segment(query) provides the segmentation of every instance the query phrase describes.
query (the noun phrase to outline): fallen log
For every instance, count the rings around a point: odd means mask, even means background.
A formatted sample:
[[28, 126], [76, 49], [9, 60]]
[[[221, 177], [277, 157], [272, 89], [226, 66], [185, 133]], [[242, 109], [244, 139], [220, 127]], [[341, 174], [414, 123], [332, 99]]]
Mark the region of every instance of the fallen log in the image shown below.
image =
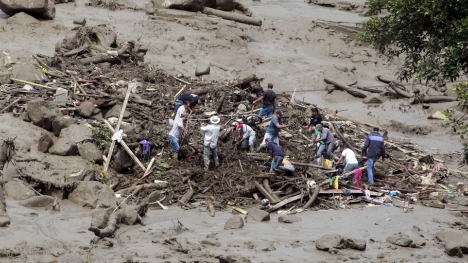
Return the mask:
[[227, 12], [207, 7], [202, 8], [202, 13], [209, 15], [212, 15], [217, 16], [226, 20], [229, 20], [241, 23], [243, 23], [256, 26], [261, 26], [262, 24], [262, 20], [258, 18], [254, 18], [239, 14], [232, 12]]
[[309, 195], [310, 197], [308, 202], [303, 206], [303, 209], [308, 209], [312, 203], [316, 200], [318, 195], [320, 191], [320, 187], [315, 185], [315, 186], [312, 187], [314, 190], [311, 196], [309, 192]]
[[392, 82], [389, 85], [389, 87], [393, 90], [400, 96], [404, 98], [411, 98], [415, 96], [411, 94], [400, 89], [401, 88], [399, 88], [395, 86], [399, 84], [398, 83]]
[[253, 182], [256, 187], [264, 196], [270, 200], [270, 203], [277, 203], [277, 200], [262, 186], [257, 182], [255, 181]]
[[150, 183], [139, 185], [133, 186], [123, 189], [120, 190], [115, 193], [118, 193], [123, 194], [132, 191], [132, 192], [135, 191], [136, 189], [145, 190], [150, 189], [154, 189], [159, 190], [167, 188], [168, 184], [167, 182], [160, 182], [156, 183]]
[[275, 211], [275, 210], [280, 208], [285, 205], [295, 201], [302, 198], [303, 196], [303, 194], [299, 194], [299, 195], [294, 196], [287, 199], [276, 204], [277, 205], [271, 206], [268, 210], [267, 208], [267, 212], [270, 212]]
[[278, 202], [280, 201], [280, 198], [274, 193], [270, 187], [268, 178], [263, 180], [263, 185], [266, 191], [268, 191], [270, 194], [275, 200], [273, 201]]
[[386, 91], [382, 89], [377, 89], [369, 87], [357, 86], [356, 87], [356, 88], [362, 90], [372, 93], [382, 93]]
[[119, 58], [106, 54], [102, 53], [91, 57], [80, 59], [80, 63], [84, 64], [88, 64], [93, 63], [91, 64], [108, 63], [115, 63], [119, 61]]
[[349, 142], [344, 136], [338, 128], [334, 123], [331, 123], [334, 129], [337, 134], [350, 149], [357, 155], [359, 155], [358, 152], [350, 142], [349, 144]]
[[396, 81], [387, 77], [381, 75], [377, 75], [376, 78], [378, 80], [384, 83], [389, 84], [392, 82], [396, 82]]
[[214, 88], [208, 87], [203, 87], [196, 89], [191, 90], [190, 93], [198, 95], [203, 95], [209, 92], [219, 91], [224, 89], [228, 90], [238, 86], [247, 84], [253, 81], [254, 81], [258, 80], [255, 74], [254, 74], [242, 79], [237, 81], [233, 84], [228, 84], [218, 87]]
[[415, 99], [410, 102], [410, 104], [425, 103], [434, 103], [451, 102], [456, 101], [457, 99], [456, 97], [440, 96], [426, 96], [419, 100]]
[[81, 47], [74, 49], [64, 53], [63, 56], [68, 57], [79, 54], [80, 53], [90, 48], [90, 45], [88, 44], [86, 44]]
[[328, 84], [335, 86], [335, 88], [345, 91], [351, 95], [360, 98], [366, 98], [367, 96], [367, 95], [357, 90], [358, 89], [351, 88], [346, 85], [341, 84], [326, 78], [324, 78], [324, 81]]
[[0, 111], [0, 113], [2, 113], [6, 111], [11, 107], [15, 105], [17, 103], [23, 98], [21, 97], [20, 97], [14, 101], [10, 104]]
[[180, 198], [179, 202], [184, 205], [186, 205], [188, 202], [192, 197], [194, 193], [193, 187], [192, 189], [191, 186], [184, 195]]

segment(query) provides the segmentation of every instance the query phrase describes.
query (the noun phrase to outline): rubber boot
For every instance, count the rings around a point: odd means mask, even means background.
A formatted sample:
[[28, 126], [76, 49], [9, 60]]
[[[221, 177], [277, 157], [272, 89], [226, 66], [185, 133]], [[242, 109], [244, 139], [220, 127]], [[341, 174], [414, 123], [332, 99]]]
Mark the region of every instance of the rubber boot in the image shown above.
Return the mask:
[[217, 158], [215, 161], [215, 166], [218, 167], [219, 167], [219, 161]]
[[205, 170], [208, 171], [209, 169], [210, 160], [208, 158], [204, 158], [204, 160]]
[[250, 145], [250, 151], [251, 153], [255, 153], [255, 150], [254, 145]]
[[172, 156], [174, 160], [175, 158], [177, 161], [178, 157], [178, 153], [176, 152], [174, 152]]

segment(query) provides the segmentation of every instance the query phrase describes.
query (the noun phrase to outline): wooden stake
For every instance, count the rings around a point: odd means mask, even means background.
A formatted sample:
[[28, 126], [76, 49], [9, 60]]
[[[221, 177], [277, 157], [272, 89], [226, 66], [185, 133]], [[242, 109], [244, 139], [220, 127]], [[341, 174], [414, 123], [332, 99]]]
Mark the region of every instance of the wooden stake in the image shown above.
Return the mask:
[[[117, 125], [115, 129], [117, 132], [121, 129], [120, 128], [125, 110], [129, 99], [132, 88], [131, 86], [135, 85], [135, 83], [130, 83], [127, 88], [127, 90], [125, 98], [120, 114]], [[103, 172], [107, 172], [111, 159], [112, 155], [115, 145], [116, 140], [113, 140], [111, 144], [109, 152], [107, 158], [107, 162], [105, 162], [105, 166], [104, 167]]]
[[32, 82], [30, 82], [18, 79], [12, 78], [11, 79], [11, 80], [17, 82], [30, 85], [33, 86], [45, 88], [51, 90], [56, 90], [56, 88], [43, 85], [34, 83]]
[[6, 111], [11, 107], [15, 105], [16, 103], [22, 99], [22, 97], [20, 97], [14, 101], [10, 104], [0, 111], [0, 113], [2, 113]]

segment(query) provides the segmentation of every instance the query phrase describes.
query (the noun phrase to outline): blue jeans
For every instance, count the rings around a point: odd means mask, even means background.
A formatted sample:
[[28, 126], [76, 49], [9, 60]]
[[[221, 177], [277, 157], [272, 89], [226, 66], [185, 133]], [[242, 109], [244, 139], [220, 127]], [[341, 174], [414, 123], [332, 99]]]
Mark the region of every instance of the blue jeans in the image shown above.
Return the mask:
[[271, 106], [269, 107], [265, 107], [260, 110], [259, 115], [261, 117], [266, 116], [268, 118], [272, 116], [273, 116], [274, 108], [275, 107]]
[[317, 151], [317, 158], [320, 158], [323, 154], [324, 150], [325, 152], [326, 145], [324, 144], [320, 144]]
[[336, 140], [333, 140], [333, 141], [325, 145], [326, 144], [321, 145], [323, 144], [320, 145], [317, 153], [317, 158], [321, 157], [326, 147], [326, 158], [329, 159], [338, 159], [336, 155], [333, 153], [334, 147], [335, 149], [335, 144]]
[[273, 160], [275, 159], [273, 158], [270, 169], [270, 172], [274, 172], [274, 169], [278, 168], [281, 164], [284, 157], [282, 156], [275, 156], [277, 157], [277, 161]]
[[248, 149], [249, 145], [252, 145], [253, 147], [256, 137], [256, 135], [252, 135], [248, 137], [243, 141], [243, 142], [241, 146], [241, 149]]
[[176, 103], [176, 105], [173, 112], [175, 113], [173, 114], [176, 114], [179, 107], [183, 105], [183, 101], [178, 99]]
[[168, 138], [173, 148], [173, 152], [178, 153], [180, 148], [179, 143], [177, 138], [171, 135], [169, 135]]
[[368, 182], [369, 184], [373, 184], [374, 182], [374, 178], [373, 174], [374, 170], [374, 164], [375, 160], [371, 158], [368, 158], [367, 161], [368, 166], [367, 170], [368, 178]]
[[218, 160], [217, 150], [216, 146], [215, 148], [210, 148], [209, 144], [208, 146], [204, 146], [203, 154], [204, 158], [205, 159], [209, 159], [209, 155], [208, 157], [209, 151], [208, 153], [209, 149], [210, 149], [214, 160]]

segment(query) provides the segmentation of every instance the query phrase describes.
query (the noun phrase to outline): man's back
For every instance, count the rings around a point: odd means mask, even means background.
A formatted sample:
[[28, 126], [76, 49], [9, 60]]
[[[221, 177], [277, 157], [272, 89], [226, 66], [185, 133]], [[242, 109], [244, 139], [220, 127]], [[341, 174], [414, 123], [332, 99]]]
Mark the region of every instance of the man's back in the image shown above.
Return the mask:
[[276, 98], [276, 95], [274, 91], [269, 89], [265, 91], [264, 90], [263, 97], [263, 107], [270, 107], [274, 106], [274, 102]]

